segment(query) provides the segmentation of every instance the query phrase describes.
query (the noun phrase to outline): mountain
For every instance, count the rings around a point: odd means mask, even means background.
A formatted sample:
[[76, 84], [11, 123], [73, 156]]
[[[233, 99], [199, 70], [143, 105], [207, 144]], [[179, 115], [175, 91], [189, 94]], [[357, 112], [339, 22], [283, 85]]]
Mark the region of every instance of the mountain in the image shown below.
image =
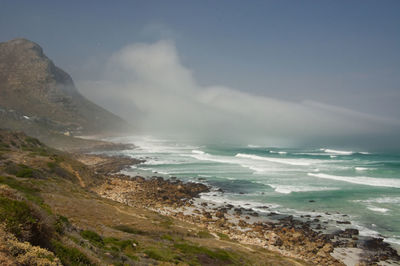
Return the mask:
[[22, 130], [37, 137], [49, 132], [69, 135], [98, 134], [117, 132], [128, 127], [125, 121], [82, 96], [76, 88], [72, 79], [67, 73], [55, 65], [44, 53], [42, 48], [38, 44], [22, 38], [0, 43], [0, 127]]

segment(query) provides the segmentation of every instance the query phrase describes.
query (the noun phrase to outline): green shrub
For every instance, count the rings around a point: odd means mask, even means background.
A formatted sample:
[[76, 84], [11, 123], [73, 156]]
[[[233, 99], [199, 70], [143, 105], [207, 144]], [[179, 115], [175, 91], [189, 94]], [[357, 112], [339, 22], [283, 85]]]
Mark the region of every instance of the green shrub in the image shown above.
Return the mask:
[[103, 246], [104, 244], [102, 237], [95, 232], [89, 230], [85, 230], [81, 232], [80, 231], [80, 235], [94, 245], [99, 246]]
[[87, 258], [88, 257], [76, 248], [64, 246], [61, 242], [53, 240], [55, 241], [52, 241], [52, 249], [53, 251], [61, 261], [64, 265], [93, 265], [91, 261]]
[[124, 254], [132, 260], [135, 261], [139, 261], [139, 257], [135, 255], [131, 254]]
[[39, 197], [38, 192], [41, 191], [37, 189], [32, 186], [32, 184], [26, 184], [23, 182], [19, 181], [14, 178], [8, 177], [4, 177], [0, 176], [0, 183], [6, 184], [12, 188], [21, 192], [25, 195], [27, 199], [32, 201], [45, 208], [44, 204], [43, 199]]
[[150, 258], [159, 261], [172, 261], [180, 259], [180, 256], [173, 251], [171, 250], [167, 247], [159, 248], [154, 247], [146, 250], [143, 252]]
[[56, 154], [52, 154], [51, 156], [51, 160], [52, 159], [57, 163], [59, 163], [65, 161], [65, 159], [61, 156]]
[[31, 168], [26, 165], [22, 164], [16, 164], [12, 162], [8, 162], [6, 165], [5, 170], [5, 172], [11, 175], [14, 175], [18, 177], [33, 177], [35, 173], [34, 169]]
[[19, 170], [18, 171], [15, 175], [18, 177], [24, 177], [26, 178], [33, 177], [34, 171], [33, 169], [29, 168], [25, 167], [27, 168], [23, 168]]
[[58, 220], [59, 220], [63, 223], [67, 225], [70, 225], [70, 223], [67, 217], [60, 215], [58, 215]]
[[127, 240], [123, 240], [112, 237], [107, 237], [109, 238], [104, 238], [103, 241], [106, 247], [116, 251], [123, 251], [129, 247], [132, 247], [133, 249], [133, 244], [136, 244], [137, 246], [137, 242], [133, 240], [129, 239]]
[[0, 223], [5, 224], [6, 230], [16, 236], [20, 241], [29, 241], [32, 245], [47, 246], [54, 235], [54, 221], [53, 217], [41, 209], [29, 202], [15, 200], [3, 197], [0, 197]]
[[119, 225], [117, 226], [112, 227], [117, 230], [131, 234], [138, 234], [142, 235], [147, 233], [141, 230], [135, 229], [125, 225]]
[[63, 234], [64, 233], [65, 225], [69, 226], [70, 224], [67, 218], [63, 216], [59, 215], [57, 215], [57, 217], [56, 221], [54, 225], [55, 229], [59, 234]]
[[18, 165], [12, 162], [7, 162], [5, 163], [5, 167], [4, 171], [8, 174], [10, 175], [14, 175], [18, 172], [19, 168]]
[[219, 233], [218, 231], [217, 235], [218, 235], [220, 239], [225, 240], [230, 240], [229, 236], [223, 233]]
[[159, 252], [159, 250], [146, 250], [144, 253], [150, 257], [148, 258], [151, 258], [157, 260], [165, 260], [165, 259], [162, 253]]
[[37, 139], [32, 137], [26, 137], [25, 140], [26, 142], [34, 145], [41, 146], [42, 146], [41, 142]]
[[32, 153], [32, 155], [36, 155], [44, 157], [46, 157], [50, 156], [50, 153], [44, 148], [38, 147], [40, 148], [36, 147], [27, 147], [23, 145], [23, 146], [22, 150], [29, 151], [33, 152]]
[[174, 245], [174, 247], [178, 249], [185, 254], [198, 255], [204, 254], [211, 258], [224, 261], [230, 261], [231, 259], [229, 253], [223, 250], [219, 249], [215, 251], [208, 249], [209, 248], [193, 245], [186, 243], [179, 243]]
[[167, 234], [163, 235], [162, 234], [161, 239], [172, 241], [174, 241], [173, 237]]
[[20, 239], [29, 240], [24, 238], [26, 233], [24, 231], [29, 229], [33, 227], [37, 224], [37, 220], [32, 216], [30, 207], [26, 202], [18, 201], [9, 199], [4, 197], [0, 197], [0, 222], [5, 224], [6, 230], [10, 232]]
[[0, 143], [0, 150], [6, 151], [10, 150], [10, 146], [8, 144], [4, 143]]
[[198, 237], [203, 238], [213, 238], [214, 236], [207, 231], [199, 231], [197, 234]]
[[53, 162], [48, 162], [47, 165], [50, 169], [54, 169], [57, 165], [57, 163]]

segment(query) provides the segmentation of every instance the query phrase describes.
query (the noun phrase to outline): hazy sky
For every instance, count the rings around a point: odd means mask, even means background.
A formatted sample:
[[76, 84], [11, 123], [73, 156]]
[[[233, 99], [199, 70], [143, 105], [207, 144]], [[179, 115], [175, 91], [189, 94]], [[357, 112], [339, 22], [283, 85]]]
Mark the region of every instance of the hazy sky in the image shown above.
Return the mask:
[[[304, 135], [312, 135], [309, 131], [318, 130], [313, 138], [325, 136], [350, 134], [348, 140], [355, 138], [364, 131], [370, 135], [396, 135], [400, 113], [400, 1], [190, 1], [0, 1], [0, 42], [17, 37], [24, 37], [39, 43], [56, 64], [70, 73], [80, 89], [84, 94], [125, 117], [129, 116], [129, 110], [136, 110], [135, 114], [146, 113], [150, 117], [159, 112], [160, 108], [139, 105], [152, 97], [155, 105], [163, 103], [163, 92], [176, 97], [170, 100], [169, 105], [188, 105], [187, 111], [191, 114], [208, 108], [211, 116], [220, 118], [205, 122], [202, 115], [196, 126], [187, 121], [188, 131], [206, 128], [237, 115], [237, 108], [242, 109], [245, 119], [249, 119], [255, 111], [270, 115], [255, 116], [253, 124], [264, 124], [259, 130], [269, 130], [272, 137], [285, 135], [284, 132], [302, 129]], [[317, 128], [299, 125], [317, 110], [320, 115], [315, 120], [325, 120], [331, 127], [315, 123]], [[283, 112], [281, 121], [275, 121], [271, 115], [272, 101]], [[169, 108], [167, 114], [156, 119], [161, 120], [170, 119], [183, 109]], [[374, 127], [386, 128], [386, 133], [377, 133]], [[212, 105], [224, 106], [223, 110], [213, 110]], [[270, 124], [280, 128], [275, 131], [264, 125]], [[155, 64], [143, 68], [143, 60]], [[248, 108], [243, 107], [243, 99], [247, 99]], [[111, 86], [119, 96], [109, 92]], [[286, 126], [291, 123], [298, 122], [298, 126]], [[257, 126], [248, 125], [253, 132]], [[179, 122], [185, 121], [185, 117], [180, 117]], [[224, 102], [218, 101], [218, 97], [224, 98]]]

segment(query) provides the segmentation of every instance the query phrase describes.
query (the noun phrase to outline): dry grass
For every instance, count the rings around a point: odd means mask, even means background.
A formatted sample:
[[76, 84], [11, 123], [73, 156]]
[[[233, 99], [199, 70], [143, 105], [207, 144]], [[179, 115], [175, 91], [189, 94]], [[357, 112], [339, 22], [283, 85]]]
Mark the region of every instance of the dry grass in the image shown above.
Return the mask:
[[[151, 258], [163, 261], [178, 262], [177, 258], [188, 260], [192, 258], [194, 262], [202, 264], [212, 263], [205, 258], [197, 257], [196, 253], [222, 254], [227, 255], [232, 264], [241, 265], [305, 265], [303, 262], [282, 256], [258, 247], [244, 245], [231, 241], [218, 240], [211, 236], [201, 237], [204, 233], [204, 229], [195, 227], [191, 224], [158, 214], [143, 208], [134, 208], [109, 200], [101, 198], [95, 194], [82, 190], [71, 189], [66, 186], [60, 186], [65, 190], [54, 192], [46, 190], [42, 192], [42, 196], [55, 212], [66, 216], [71, 222], [80, 228], [94, 231], [105, 238], [129, 239], [137, 241], [140, 247], [135, 254], [142, 260]], [[224, 262], [217, 259], [212, 262]]]

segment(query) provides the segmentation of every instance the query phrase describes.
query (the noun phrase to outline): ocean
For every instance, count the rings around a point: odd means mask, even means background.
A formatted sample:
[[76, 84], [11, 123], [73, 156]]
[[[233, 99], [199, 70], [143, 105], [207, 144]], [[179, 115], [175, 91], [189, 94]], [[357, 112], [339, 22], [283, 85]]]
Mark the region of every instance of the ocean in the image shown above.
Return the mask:
[[[400, 244], [400, 153], [379, 153], [360, 151], [338, 150], [327, 147], [315, 149], [296, 149], [258, 146], [254, 145], [239, 146], [210, 144], [194, 145], [171, 140], [164, 140], [147, 137], [134, 136], [115, 139], [113, 141], [136, 144], [136, 149], [110, 152], [116, 154], [121, 154], [146, 161], [141, 164], [133, 166], [125, 171], [128, 175], [175, 177], [184, 181], [203, 182], [214, 188], [211, 192], [201, 195], [203, 199], [220, 203], [224, 202], [245, 207], [250, 207], [259, 212], [273, 212], [292, 215], [299, 218], [309, 215], [339, 228], [355, 228], [360, 231], [360, 235], [382, 237], [398, 249]], [[351, 225], [339, 224], [335, 221], [351, 221]]]

